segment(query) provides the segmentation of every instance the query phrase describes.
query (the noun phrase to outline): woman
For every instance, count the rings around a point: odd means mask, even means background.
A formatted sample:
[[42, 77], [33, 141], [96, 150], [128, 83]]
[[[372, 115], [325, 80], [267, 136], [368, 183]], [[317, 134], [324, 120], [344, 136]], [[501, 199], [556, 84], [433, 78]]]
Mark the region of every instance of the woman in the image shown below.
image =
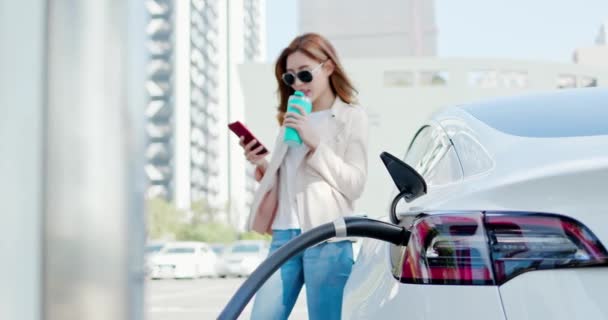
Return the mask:
[[[319, 34], [305, 34], [295, 38], [288, 47], [283, 50], [276, 63], [275, 74], [278, 83], [279, 101], [278, 119], [281, 127], [270, 163], [266, 159], [266, 155], [257, 155], [262, 147], [254, 148], [255, 140], [246, 145], [241, 141], [247, 159], [256, 166], [256, 178], [260, 183], [252, 204], [249, 227], [259, 233], [272, 233], [271, 253], [287, 242], [300, 234], [320, 225], [353, 213], [354, 201], [360, 197], [365, 185], [367, 173], [367, 116], [363, 109], [356, 105], [356, 91], [344, 71], [331, 44]], [[257, 294], [252, 313], [252, 319], [287, 319], [295, 303], [303, 284], [306, 284], [308, 315], [310, 319], [340, 319], [344, 285], [351, 271], [353, 262], [352, 243], [347, 240], [323, 243], [308, 249], [304, 253], [289, 260], [266, 283]], [[304, 92], [312, 102], [312, 112], [307, 115], [299, 106], [295, 105], [303, 115], [287, 111], [287, 98], [297, 90]], [[299, 147], [288, 147], [283, 141], [285, 127], [295, 128], [304, 143]]]

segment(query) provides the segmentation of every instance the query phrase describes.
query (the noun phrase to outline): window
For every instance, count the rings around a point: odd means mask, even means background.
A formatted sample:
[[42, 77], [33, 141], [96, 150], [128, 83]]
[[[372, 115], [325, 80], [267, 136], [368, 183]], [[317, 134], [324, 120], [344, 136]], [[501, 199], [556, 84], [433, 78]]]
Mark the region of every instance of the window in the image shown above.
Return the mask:
[[384, 71], [384, 87], [412, 87], [414, 84], [414, 73], [410, 71]]
[[405, 162], [413, 168], [419, 172], [420, 172], [418, 167], [420, 160], [425, 152], [428, 144], [430, 144], [431, 136], [431, 130], [432, 130], [430, 126], [425, 126], [418, 131], [411, 143], [406, 153]]
[[423, 71], [419, 73], [419, 79], [418, 83], [422, 86], [446, 86], [449, 79], [449, 73], [445, 71]]
[[170, 254], [191, 254], [195, 253], [195, 248], [189, 247], [174, 247], [172, 248], [168, 248], [165, 252], [165, 253]]
[[476, 71], [472, 71], [468, 73], [468, 84], [470, 87], [487, 88], [498, 88], [498, 72], [495, 70], [478, 70]]
[[232, 253], [256, 253], [260, 251], [260, 246], [253, 244], [239, 244], [234, 246], [231, 250]]
[[521, 71], [502, 71], [500, 75], [501, 86], [505, 88], [515, 88], [513, 89], [522, 88], [528, 88], [528, 76], [527, 72]]
[[559, 75], [557, 81], [557, 88], [561, 89], [568, 88], [575, 88], [577, 85], [577, 77], [574, 75]]
[[528, 73], [524, 71], [508, 70], [476, 70], [468, 73], [468, 84], [471, 87], [492, 89], [493, 88], [516, 89], [528, 87]]
[[407, 153], [405, 158], [405, 162], [414, 168], [425, 180], [428, 185], [439, 185], [456, 181], [462, 178], [462, 170], [456, 154], [447, 136], [441, 128], [435, 128], [431, 126], [424, 126], [418, 133], [413, 140]]
[[455, 151], [457, 152], [462, 168], [464, 176], [467, 177], [482, 173], [488, 171], [493, 167], [494, 163], [493, 161], [485, 149], [477, 139], [467, 132], [463, 131], [459, 131], [451, 138], [454, 144]]
[[146, 254], [152, 253], [156, 253], [160, 251], [163, 247], [163, 245], [162, 244], [158, 244], [156, 245], [150, 245], [146, 246], [145, 251]]
[[597, 78], [585, 76], [581, 76], [579, 79], [579, 87], [597, 87]]

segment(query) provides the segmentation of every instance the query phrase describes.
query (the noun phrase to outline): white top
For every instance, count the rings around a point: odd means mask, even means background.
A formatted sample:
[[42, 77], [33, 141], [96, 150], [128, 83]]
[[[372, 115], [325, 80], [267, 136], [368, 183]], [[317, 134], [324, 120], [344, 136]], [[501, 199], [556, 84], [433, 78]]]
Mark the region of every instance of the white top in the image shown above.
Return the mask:
[[[303, 144], [295, 147], [289, 147], [280, 168], [279, 179], [279, 199], [277, 213], [271, 228], [277, 230], [294, 229], [299, 229], [300, 225], [297, 212], [296, 197], [296, 175], [298, 168], [304, 159], [309, 150], [308, 146]], [[309, 123], [315, 130], [325, 125], [331, 114], [331, 109], [313, 112], [308, 115]]]

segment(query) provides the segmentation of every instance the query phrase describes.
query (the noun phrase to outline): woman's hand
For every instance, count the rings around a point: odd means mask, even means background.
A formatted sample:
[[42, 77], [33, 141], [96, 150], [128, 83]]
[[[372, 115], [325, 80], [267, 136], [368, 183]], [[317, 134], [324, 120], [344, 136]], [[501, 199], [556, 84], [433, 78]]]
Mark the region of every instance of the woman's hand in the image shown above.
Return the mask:
[[320, 137], [313, 129], [310, 125], [308, 118], [305, 111], [302, 107], [298, 105], [292, 104], [290, 106], [299, 110], [302, 113], [300, 114], [293, 112], [286, 112], [283, 124], [284, 126], [289, 127], [295, 129], [298, 133], [304, 144], [308, 146], [311, 151], [314, 151], [317, 147], [320, 141]]
[[268, 164], [267, 160], [265, 159], [268, 153], [258, 154], [264, 148], [261, 144], [257, 148], [253, 148], [257, 142], [255, 139], [251, 141], [246, 145], [244, 141], [244, 137], [240, 137], [239, 143], [244, 150], [244, 154], [246, 158], [251, 164], [255, 165], [263, 172], [266, 168]]

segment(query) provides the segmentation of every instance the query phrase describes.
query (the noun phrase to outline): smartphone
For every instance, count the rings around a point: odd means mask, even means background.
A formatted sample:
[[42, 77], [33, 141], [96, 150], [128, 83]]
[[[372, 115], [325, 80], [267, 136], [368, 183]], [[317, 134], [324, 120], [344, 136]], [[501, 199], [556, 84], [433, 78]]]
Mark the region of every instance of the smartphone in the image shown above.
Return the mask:
[[[254, 149], [262, 145], [258, 139], [239, 121], [234, 121], [236, 122], [231, 123], [228, 125], [229, 129], [233, 132], [240, 138], [240, 137], [244, 137], [244, 143], [247, 144], [251, 141], [255, 139], [256, 143], [253, 148]], [[257, 155], [261, 155], [269, 152], [268, 151], [264, 146], [261, 151], [257, 153]]]

